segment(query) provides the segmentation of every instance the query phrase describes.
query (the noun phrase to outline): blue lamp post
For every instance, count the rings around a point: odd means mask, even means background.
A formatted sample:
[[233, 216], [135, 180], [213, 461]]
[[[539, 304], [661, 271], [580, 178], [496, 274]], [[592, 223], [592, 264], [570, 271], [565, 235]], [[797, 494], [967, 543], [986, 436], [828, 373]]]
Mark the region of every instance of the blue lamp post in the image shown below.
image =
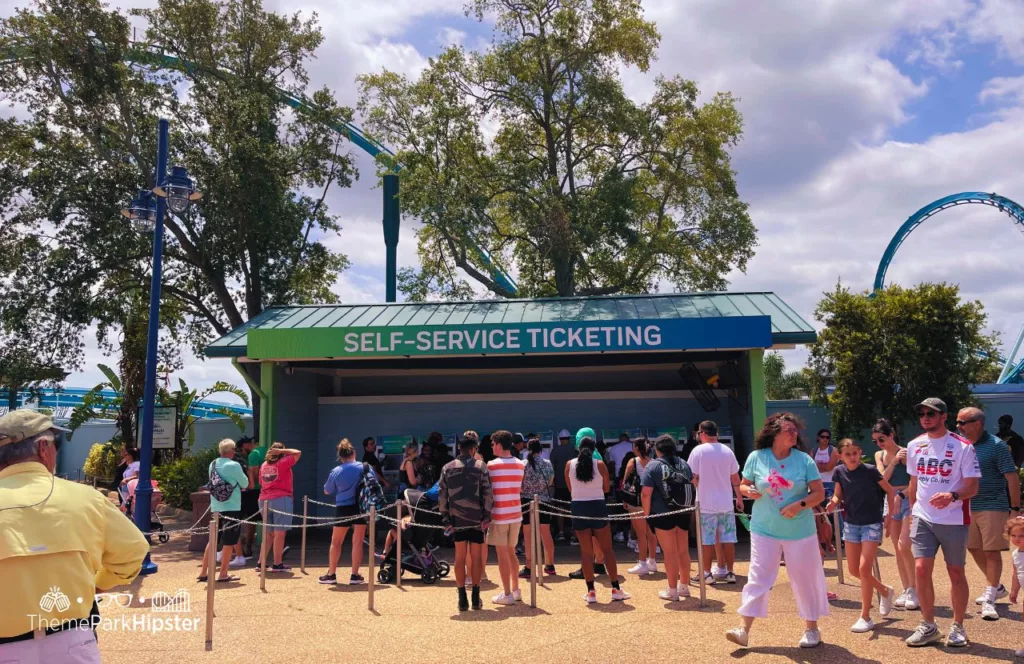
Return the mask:
[[[187, 210], [191, 202], [200, 198], [201, 194], [195, 190], [185, 168], [174, 167], [169, 177], [167, 171], [169, 122], [161, 118], [158, 122], [158, 147], [155, 186], [153, 191], [140, 191], [137, 197], [122, 214], [131, 220], [140, 233], [153, 233], [153, 263], [145, 372], [144, 396], [141, 427], [140, 466], [135, 496], [134, 520], [138, 528], [148, 534], [151, 524], [150, 517], [152, 501], [151, 469], [156, 393], [156, 378], [162, 262], [164, 217], [167, 207], [179, 214]], [[156, 573], [157, 567], [147, 555], [141, 570], [142, 574]]]

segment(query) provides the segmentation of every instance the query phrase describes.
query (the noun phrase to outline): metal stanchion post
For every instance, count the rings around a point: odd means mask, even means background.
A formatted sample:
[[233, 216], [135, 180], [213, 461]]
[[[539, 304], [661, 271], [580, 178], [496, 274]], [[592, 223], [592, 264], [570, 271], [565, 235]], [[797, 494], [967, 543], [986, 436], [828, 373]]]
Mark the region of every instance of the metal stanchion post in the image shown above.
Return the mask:
[[267, 549], [269, 545], [268, 541], [267, 524], [269, 512], [269, 501], [265, 501], [263, 505], [262, 516], [262, 538], [260, 552], [260, 589], [265, 591], [266, 585]]
[[403, 555], [402, 548], [402, 512], [403, 500], [400, 499], [395, 502], [396, 508], [396, 534], [395, 547], [396, 557], [396, 587], [401, 589], [402, 585], [402, 559]]
[[530, 547], [532, 558], [532, 566], [530, 578], [531, 597], [530, 602], [531, 608], [536, 608], [537, 602], [537, 573], [538, 551], [537, 543], [539, 540], [539, 532], [538, 515], [536, 510], [537, 504], [537, 499], [535, 496], [530, 505], [531, 535], [529, 543], [525, 542], [523, 543]]
[[838, 510], [833, 513], [833, 520], [835, 547], [837, 568], [839, 584], [844, 585], [843, 555], [842, 553], [839, 514]]
[[303, 515], [301, 537], [300, 572], [305, 574], [306, 551], [307, 535], [308, 502], [308, 496], [304, 496], [303, 501]]
[[[873, 564], [873, 571], [875, 578], [881, 581], [880, 569], [877, 556]], [[876, 594], [878, 599], [879, 607], [882, 598], [881, 593], [876, 590]]]
[[376, 580], [375, 563], [375, 527], [377, 518], [375, 506], [371, 506], [369, 514], [369, 532], [370, 550], [368, 570], [369, 576], [368, 603], [368, 607], [370, 611], [374, 611], [374, 597]]
[[219, 522], [219, 513], [214, 512], [209, 523], [209, 544], [207, 560], [207, 595], [206, 618], [206, 650], [212, 650], [213, 632], [214, 605], [216, 566], [217, 531]]
[[[695, 513], [694, 525], [696, 537], [697, 555], [700, 596], [700, 607], [706, 606], [706, 586], [702, 531], [701, 522], [701, 512], [699, 502], [695, 504]], [[683, 575], [689, 575], [689, 570], [683, 570]], [[683, 578], [684, 584], [689, 584], [689, 579]]]
[[539, 584], [544, 587], [544, 575], [543, 571], [544, 567], [542, 539], [540, 530], [539, 497], [535, 496], [533, 501], [531, 521], [533, 525], [533, 529], [536, 533], [536, 546], [534, 556], [534, 570], [531, 572], [537, 574]]

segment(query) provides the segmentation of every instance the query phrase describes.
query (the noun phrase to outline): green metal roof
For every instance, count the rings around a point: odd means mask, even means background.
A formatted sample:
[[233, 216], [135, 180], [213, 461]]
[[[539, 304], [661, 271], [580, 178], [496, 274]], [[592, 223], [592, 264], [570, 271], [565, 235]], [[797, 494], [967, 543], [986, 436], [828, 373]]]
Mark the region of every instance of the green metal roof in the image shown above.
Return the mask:
[[772, 339], [775, 344], [811, 344], [816, 338], [814, 329], [773, 292], [739, 293], [712, 292], [516, 300], [366, 304], [313, 305], [272, 307], [209, 345], [205, 353], [211, 357], [244, 357], [247, 350], [247, 332], [252, 329], [271, 329], [391, 327], [433, 325], [449, 326], [500, 323], [619, 321], [663, 319], [767, 316], [771, 317]]

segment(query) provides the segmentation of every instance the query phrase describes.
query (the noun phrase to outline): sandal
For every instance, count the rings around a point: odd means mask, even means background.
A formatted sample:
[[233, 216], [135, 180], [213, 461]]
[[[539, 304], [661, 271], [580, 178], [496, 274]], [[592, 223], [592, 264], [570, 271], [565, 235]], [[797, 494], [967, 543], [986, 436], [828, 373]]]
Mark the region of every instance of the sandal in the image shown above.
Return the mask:
[[241, 579], [237, 576], [231, 575], [224, 578], [217, 578], [215, 582], [221, 583], [225, 583], [238, 581]]
[[207, 576], [199, 576], [196, 580], [200, 583], [205, 583], [209, 580]]

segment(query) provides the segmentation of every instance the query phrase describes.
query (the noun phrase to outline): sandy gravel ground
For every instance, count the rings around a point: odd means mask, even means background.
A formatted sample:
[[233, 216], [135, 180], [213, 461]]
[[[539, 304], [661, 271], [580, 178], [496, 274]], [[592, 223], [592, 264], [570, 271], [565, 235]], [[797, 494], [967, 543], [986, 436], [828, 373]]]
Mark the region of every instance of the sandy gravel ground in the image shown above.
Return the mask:
[[[607, 576], [598, 582], [598, 605], [583, 604], [584, 584], [564, 576], [578, 566], [578, 548], [559, 546], [557, 559], [559, 576], [549, 577], [539, 590], [536, 610], [529, 607], [529, 582], [522, 583], [525, 604], [501, 608], [488, 601], [497, 591], [494, 583], [484, 583], [485, 610], [459, 614], [453, 576], [434, 586], [424, 586], [419, 579], [406, 577], [402, 588], [377, 585], [375, 612], [368, 611], [366, 586], [320, 586], [316, 580], [326, 567], [327, 542], [319, 532], [309, 543], [306, 574], [300, 573], [297, 537], [286, 561], [296, 567], [291, 574], [268, 575], [266, 592], [260, 590], [258, 574], [250, 567], [234, 571], [242, 581], [217, 587], [213, 651], [205, 649], [206, 591], [196, 580], [198, 555], [187, 551], [184, 536], [153, 549], [160, 573], [136, 581], [129, 590], [136, 596], [129, 608], [104, 608], [105, 618], [155, 616], [147, 599], [157, 592], [189, 591], [191, 607], [182, 617], [199, 618], [197, 633], [115, 629], [99, 633], [103, 660], [110, 663], [231, 662], [652, 662], [687, 661], [724, 662], [850, 662], [1013, 661], [1015, 648], [1024, 647], [1020, 607], [999, 601], [1000, 621], [982, 621], [973, 600], [984, 588], [983, 576], [968, 560], [971, 600], [965, 625], [971, 645], [955, 651], [941, 645], [912, 650], [901, 643], [918, 624], [920, 612], [896, 611], [886, 620], [873, 613], [879, 625], [871, 634], [852, 634], [849, 629], [859, 615], [859, 589], [849, 577], [839, 586], [833, 561], [826, 566], [828, 584], [841, 598], [832, 603], [832, 615], [820, 623], [824, 642], [818, 649], [804, 650], [795, 646], [803, 630], [789, 588], [790, 568], [781, 572], [771, 598], [769, 619], [755, 624], [749, 649], [741, 650], [724, 640], [723, 631], [739, 624], [736, 612], [747, 567], [747, 548], [741, 544], [737, 566], [739, 584], [708, 587], [706, 608], [699, 607], [697, 586], [691, 587], [695, 598], [671, 604], [657, 598], [665, 576], [629, 577], [623, 587], [634, 596], [626, 603], [610, 603]], [[937, 573], [938, 621], [944, 633], [950, 625], [949, 586], [940, 562]], [[888, 543], [880, 561], [883, 581], [898, 583], [895, 561]], [[632, 552], [618, 548], [621, 575], [633, 563]], [[486, 573], [493, 580], [499, 577], [493, 553]], [[1007, 553], [1004, 581], [1009, 583], [1011, 569]], [[347, 579], [347, 567], [339, 567], [339, 578]], [[451, 561], [452, 550], [442, 549], [442, 557]]]

